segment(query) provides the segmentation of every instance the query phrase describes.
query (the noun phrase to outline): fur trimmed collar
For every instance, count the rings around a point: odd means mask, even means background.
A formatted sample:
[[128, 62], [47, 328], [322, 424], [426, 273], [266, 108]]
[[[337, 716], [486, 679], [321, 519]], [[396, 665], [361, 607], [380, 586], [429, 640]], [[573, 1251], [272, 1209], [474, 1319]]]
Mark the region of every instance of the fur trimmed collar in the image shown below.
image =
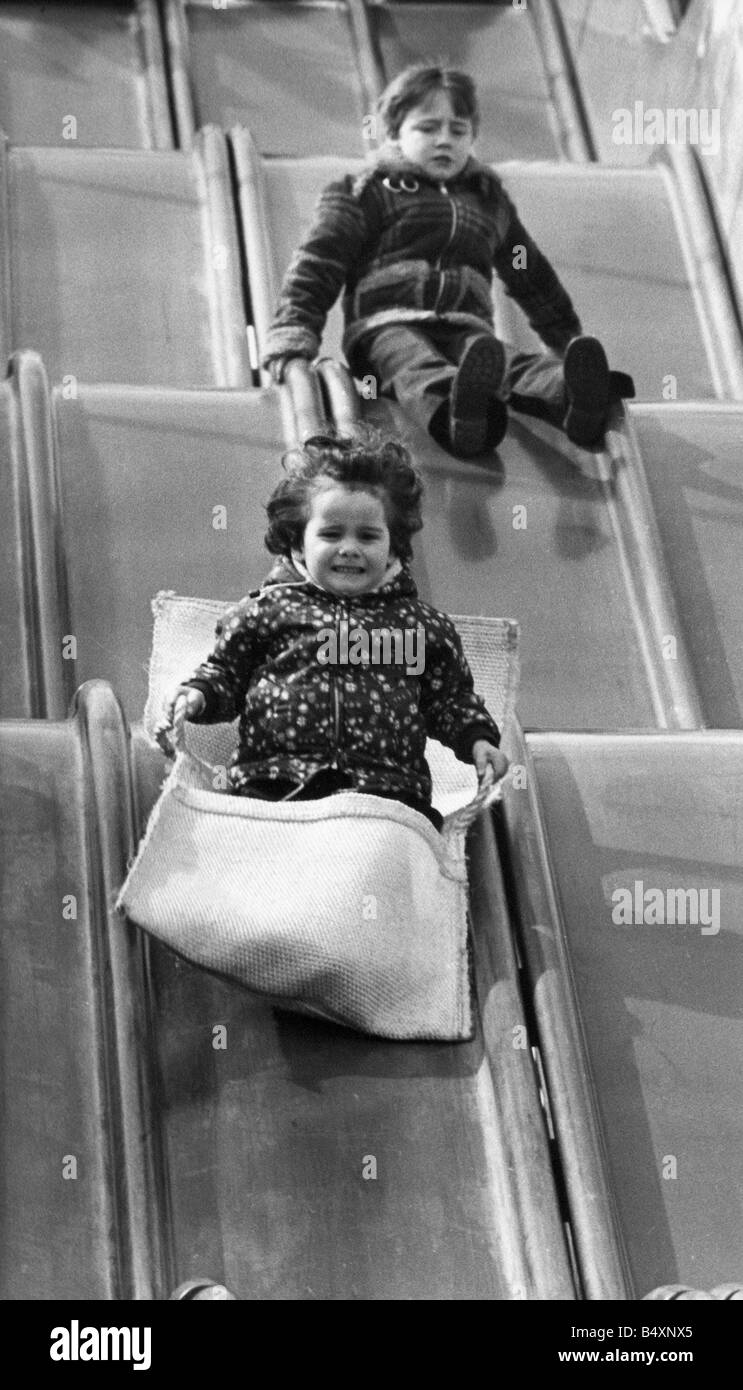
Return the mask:
[[[403, 158], [396, 145], [387, 142], [372, 157], [372, 163], [360, 173], [354, 183], [354, 192], [358, 194], [375, 179], [393, 176], [405, 177], [422, 181], [430, 185], [439, 186], [442, 180], [424, 170], [418, 165]], [[454, 177], [444, 180], [449, 185], [474, 188], [486, 199], [496, 199], [502, 191], [502, 182], [493, 169], [470, 156], [462, 171]]]

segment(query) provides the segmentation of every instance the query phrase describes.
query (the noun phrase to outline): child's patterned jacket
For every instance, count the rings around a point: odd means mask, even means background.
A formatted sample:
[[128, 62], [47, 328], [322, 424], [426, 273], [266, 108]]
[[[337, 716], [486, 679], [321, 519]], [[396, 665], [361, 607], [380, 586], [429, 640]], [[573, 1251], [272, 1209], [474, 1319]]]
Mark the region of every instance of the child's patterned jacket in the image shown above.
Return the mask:
[[[480, 737], [499, 745], [499, 731], [473, 687], [473, 678], [452, 620], [419, 599], [411, 574], [404, 568], [378, 590], [349, 598], [337, 596], [304, 579], [290, 560], [280, 559], [260, 588], [229, 609], [218, 624], [215, 649], [187, 683], [203, 692], [207, 703], [199, 722], [228, 722], [239, 716], [239, 741], [228, 776], [235, 791], [249, 777], [287, 777], [301, 784], [321, 768], [335, 767], [347, 772], [357, 790], [410, 794], [430, 803], [432, 778], [424, 755], [427, 734], [452, 748], [461, 761], [470, 761], [474, 741]], [[370, 659], [358, 664], [336, 664], [321, 657], [334, 654], [330, 635], [338, 638], [336, 653], [340, 657], [362, 628], [373, 639], [374, 632], [415, 630], [425, 658], [417, 676], [395, 659], [402, 647], [369, 644]]]

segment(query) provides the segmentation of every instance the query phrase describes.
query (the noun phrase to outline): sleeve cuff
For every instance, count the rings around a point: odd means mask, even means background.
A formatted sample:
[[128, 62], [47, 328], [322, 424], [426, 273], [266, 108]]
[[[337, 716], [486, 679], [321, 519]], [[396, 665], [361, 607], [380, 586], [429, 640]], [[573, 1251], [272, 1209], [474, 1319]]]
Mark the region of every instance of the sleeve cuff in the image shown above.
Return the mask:
[[260, 364], [266, 368], [272, 359], [292, 356], [299, 356], [312, 360], [318, 353], [320, 344], [318, 337], [312, 330], [298, 325], [276, 326], [270, 330], [267, 336], [266, 348]]
[[188, 722], [204, 722], [216, 711], [218, 704], [217, 698], [209, 682], [196, 678], [182, 683], [187, 687], [195, 689], [204, 695], [205, 703], [204, 709], [193, 719]]
[[496, 747], [500, 747], [500, 733], [495, 724], [487, 723], [469, 725], [460, 736], [455, 752], [461, 761], [471, 762], [473, 745], [479, 739], [485, 739]]

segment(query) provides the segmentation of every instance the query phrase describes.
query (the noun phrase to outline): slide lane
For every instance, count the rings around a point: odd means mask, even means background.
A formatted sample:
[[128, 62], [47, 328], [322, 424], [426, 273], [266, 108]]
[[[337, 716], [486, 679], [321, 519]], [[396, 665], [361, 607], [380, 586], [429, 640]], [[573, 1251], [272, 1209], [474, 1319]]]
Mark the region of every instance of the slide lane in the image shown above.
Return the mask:
[[69, 606], [63, 625], [77, 638], [74, 684], [101, 676], [112, 683], [131, 722], [142, 719], [152, 634], [151, 600], [160, 589], [207, 597], [238, 599], [256, 585], [272, 565], [263, 543], [266, 501], [279, 475], [284, 420], [277, 389], [229, 392], [160, 390], [117, 387], [81, 387], [75, 401], [53, 393], [57, 459], [65, 529], [65, 556]]
[[2, 1163], [4, 1196], [0, 1226], [0, 1296], [4, 1299], [139, 1299], [165, 1296], [169, 1288], [166, 1195], [160, 1168], [149, 1068], [141, 944], [135, 932], [112, 915], [110, 907], [133, 847], [132, 797], [125, 726], [110, 692], [99, 685], [85, 688], [69, 721], [0, 721], [0, 779], [4, 812], [0, 834], [3, 866], [0, 945], [3, 1006], [0, 1015], [0, 1054], [3, 1077]]
[[[492, 832], [484, 825], [473, 843], [473, 923], [481, 1022], [470, 1044], [388, 1044], [286, 1013], [183, 962], [115, 917], [110, 906], [166, 765], [135, 730], [131, 758], [124, 721], [109, 686], [96, 681], [81, 688], [72, 720], [0, 722], [0, 778], [5, 806], [2, 957], [6, 992], [1, 1049], [8, 1109], [3, 1158], [8, 1201], [3, 1219], [1, 1287], [5, 1298], [161, 1298], [188, 1279], [218, 1279], [242, 1299], [476, 1299], [573, 1298], [574, 1289], [531, 1055], [513, 1047], [513, 1028], [525, 1024]], [[213, 1049], [214, 1025], [226, 1027], [227, 1048]]]
[[[736, 28], [732, 7], [715, 8], [701, 2], [682, 7], [631, 0], [619, 6], [609, 0], [597, 0], [588, 7], [582, 0], [565, 0], [559, 7], [559, 26], [553, 26], [553, 56], [559, 68], [570, 73], [571, 100], [583, 113], [583, 128], [597, 159], [606, 166], [647, 166], [652, 160], [664, 174], [675, 221], [693, 283], [716, 395], [723, 399], [743, 400], [743, 338], [732, 278], [741, 290], [742, 206], [739, 197], [740, 143], [737, 136], [739, 90], [729, 77], [740, 57], [741, 34]], [[679, 383], [678, 398], [688, 400], [695, 395]], [[678, 347], [678, 337], [670, 331], [668, 341]], [[620, 120], [629, 123], [632, 132], [620, 129]], [[666, 127], [658, 134], [658, 115]]]
[[164, 56], [156, 0], [139, 0], [129, 4], [10, 3], [0, 6], [0, 125], [15, 145], [103, 147], [172, 148], [174, 143], [169, 108]]
[[262, 151], [278, 155], [305, 155], [321, 147], [336, 155], [355, 156], [364, 153], [363, 120], [372, 108], [372, 93], [364, 93], [363, 67], [359, 59], [352, 13], [354, 5], [301, 3], [259, 3], [225, 8], [165, 0], [167, 46], [181, 146], [187, 147], [195, 129], [210, 121], [225, 127], [244, 122], [251, 126]]
[[644, 462], [648, 486], [691, 662], [701, 696], [706, 724], [719, 728], [740, 728], [743, 723], [743, 545], [743, 486], [740, 469], [743, 406], [712, 404], [679, 405], [671, 406], [644, 406], [631, 409], [632, 421]]
[[495, 465], [478, 467], [455, 459], [436, 447], [422, 430], [415, 430], [399, 408], [380, 401], [366, 416], [408, 438], [423, 471], [426, 486], [424, 527], [416, 543], [416, 572], [423, 597], [448, 611], [482, 613], [516, 618], [521, 628], [519, 714], [526, 726], [553, 728], [635, 727], [654, 724], [657, 718], [638, 618], [628, 602], [622, 543], [614, 525], [615, 509], [608, 485], [585, 476], [568, 455], [544, 440], [514, 419]]
[[[286, 1016], [152, 947], [149, 989], [122, 984], [117, 1006], [145, 1009], [146, 1056], [152, 1059], [158, 1094], [166, 1097], [161, 1140], [173, 1235], [170, 1285], [205, 1275], [226, 1282], [240, 1297], [348, 1297], [572, 1297], [573, 1287], [530, 1053], [512, 1048], [512, 1030], [523, 1017], [494, 847], [485, 839], [475, 851], [475, 919], [482, 1026], [474, 1043], [460, 1047], [393, 1047]], [[132, 719], [142, 714], [151, 631], [150, 599], [159, 587], [239, 597], [264, 570], [262, 508], [277, 473], [277, 444], [283, 428], [279, 391], [181, 393], [91, 386], [71, 400], [55, 395], [56, 466], [64, 523], [68, 609], [55, 615], [58, 632], [76, 638], [77, 664], [59, 660], [61, 644], [46, 647], [47, 666], [68, 681], [105, 674], [119, 681]], [[165, 764], [160, 754], [136, 742], [138, 832], [158, 791]], [[217, 1067], [210, 1027], [226, 1020], [232, 1041], [226, 1066]], [[123, 803], [109, 782], [104, 758], [97, 778], [103, 804], [118, 814]], [[384, 1185], [371, 1188], [361, 1174], [365, 1154], [384, 1164]], [[31, 785], [42, 785], [41, 760], [29, 775]], [[17, 845], [9, 845], [8, 859], [23, 861]], [[250, 1153], [249, 1181], [245, 1180], [245, 1149]]]
[[0, 307], [6, 351], [25, 348], [40, 352], [53, 379], [63, 383], [71, 397], [78, 381], [114, 381], [188, 386], [237, 387], [252, 384], [246, 332], [237, 234], [231, 201], [229, 167], [224, 137], [214, 127], [201, 131], [191, 152], [16, 147], [0, 144], [0, 233], [8, 250], [0, 271]]
[[[530, 1053], [513, 1047], [513, 1027], [524, 1023], [515, 960], [490, 826], [482, 826], [473, 840], [472, 910], [480, 1018], [475, 1039], [467, 1044], [392, 1044], [289, 1013], [190, 966], [154, 942], [149, 953], [149, 1002], [173, 1225], [174, 1265], [178, 1282], [207, 1273], [249, 1300], [573, 1298], [574, 1290]], [[134, 730], [133, 750], [141, 825], [159, 789], [164, 761]], [[226, 1027], [227, 1049], [214, 1050], [211, 1031], [217, 1023]]]
[[[181, 138], [205, 122], [249, 125], [262, 153], [280, 156], [311, 156], [320, 148], [331, 155], [359, 157], [382, 133], [363, 126], [382, 87], [407, 64], [446, 54], [449, 62], [472, 73], [478, 85], [482, 116], [480, 147], [482, 158], [551, 158], [560, 154], [555, 115], [531, 14], [505, 5], [366, 5], [360, 0], [345, 4], [253, 4], [228, 10], [170, 0], [166, 6], [168, 46]], [[324, 100], [318, 109], [317, 92], [321, 86]]]
[[[600, 336], [611, 362], [634, 377], [638, 400], [661, 401], [668, 377], [673, 375], [678, 400], [713, 399], [718, 393], [718, 354], [707, 310], [698, 293], [698, 268], [679, 221], [675, 184], [663, 165], [652, 169], [626, 170], [570, 165], [521, 166], [515, 162], [498, 169], [526, 227], [548, 257], [571, 296], [586, 330]], [[505, 337], [521, 349], [540, 347], [517, 305], [497, 293], [497, 304]]]
[[[580, 1169], [589, 1147], [576, 1141], [589, 1133], [595, 1155], [605, 1145], [606, 1211], [615, 1203], [616, 1228], [627, 1255], [631, 1297], [641, 1297], [658, 1286], [680, 1283], [703, 1289], [740, 1282], [743, 1229], [740, 1208], [743, 1096], [741, 1081], [743, 954], [740, 925], [743, 900], [739, 821], [743, 739], [735, 732], [673, 734], [528, 734], [524, 759], [539, 827], [525, 809], [523, 789], [508, 793], [505, 842], [512, 906], [519, 917], [582, 1268], [591, 1274], [595, 1226]], [[541, 835], [553, 898], [546, 919], [531, 877]], [[571, 983], [579, 1017], [578, 1034], [569, 1016]]]

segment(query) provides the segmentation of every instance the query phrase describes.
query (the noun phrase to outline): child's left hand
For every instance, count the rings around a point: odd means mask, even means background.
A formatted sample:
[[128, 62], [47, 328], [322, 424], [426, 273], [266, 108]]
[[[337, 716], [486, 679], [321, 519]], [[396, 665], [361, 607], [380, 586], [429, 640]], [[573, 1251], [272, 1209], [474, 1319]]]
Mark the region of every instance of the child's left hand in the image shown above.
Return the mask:
[[495, 783], [503, 777], [507, 771], [509, 766], [508, 760], [501, 750], [485, 739], [477, 739], [472, 746], [472, 759], [477, 772], [480, 790], [490, 783]]

